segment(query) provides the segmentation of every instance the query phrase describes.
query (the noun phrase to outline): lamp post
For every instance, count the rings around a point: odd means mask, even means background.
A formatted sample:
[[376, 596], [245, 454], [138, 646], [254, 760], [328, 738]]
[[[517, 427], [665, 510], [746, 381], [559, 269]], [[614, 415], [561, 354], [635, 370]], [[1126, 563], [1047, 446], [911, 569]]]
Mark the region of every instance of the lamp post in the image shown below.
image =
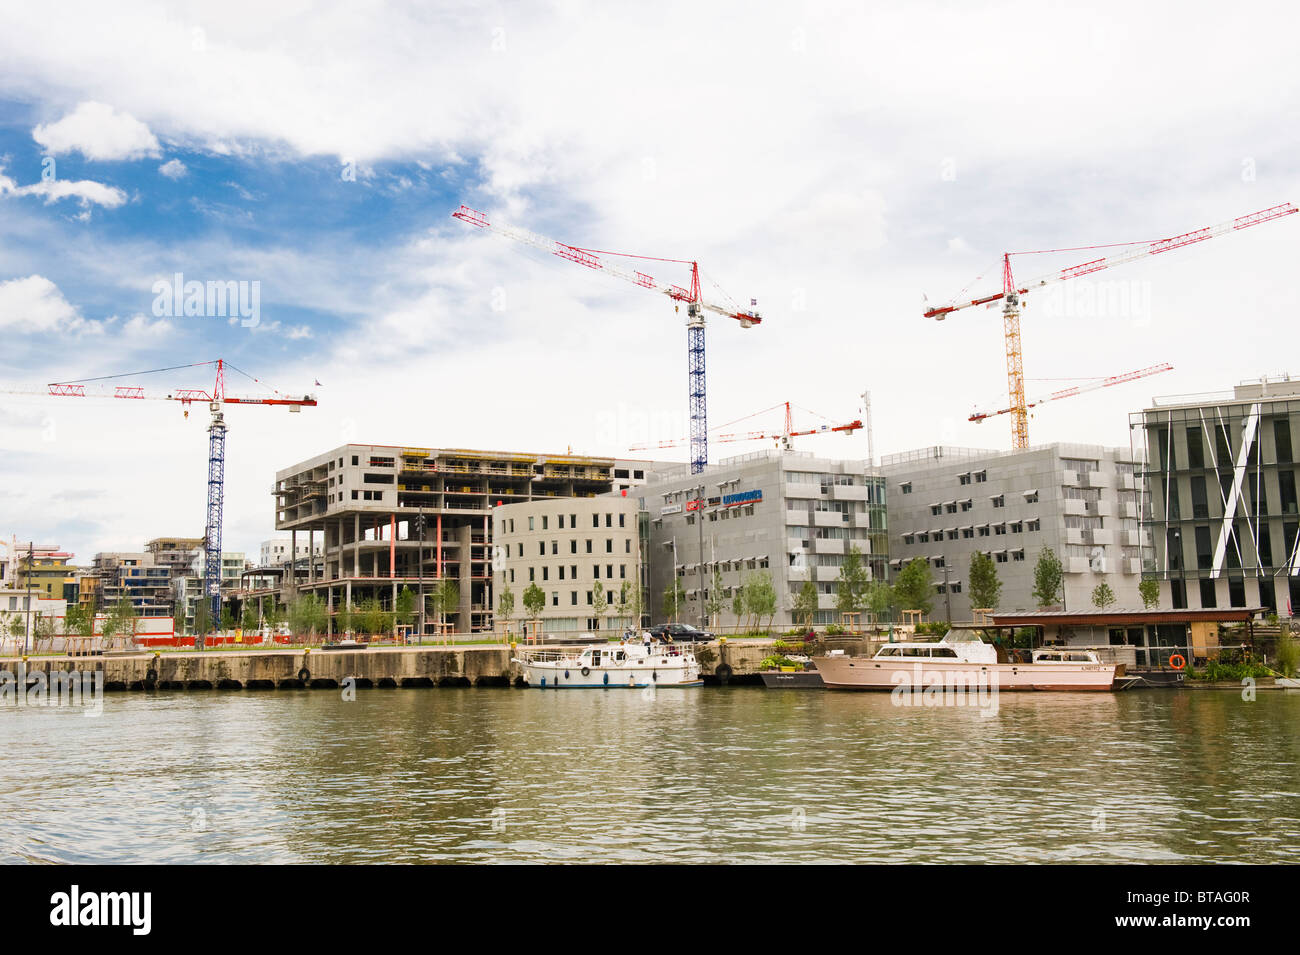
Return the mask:
[[425, 520], [421, 507], [418, 511], [417, 526], [417, 554], [419, 602], [419, 645], [423, 645], [423, 636], [425, 632], [425, 600], [423, 586], [423, 540], [425, 532]]
[[27, 580], [26, 593], [26, 625], [24, 636], [23, 655], [28, 654], [28, 644], [32, 627], [32, 575], [34, 556], [34, 542], [29, 541], [26, 576]]

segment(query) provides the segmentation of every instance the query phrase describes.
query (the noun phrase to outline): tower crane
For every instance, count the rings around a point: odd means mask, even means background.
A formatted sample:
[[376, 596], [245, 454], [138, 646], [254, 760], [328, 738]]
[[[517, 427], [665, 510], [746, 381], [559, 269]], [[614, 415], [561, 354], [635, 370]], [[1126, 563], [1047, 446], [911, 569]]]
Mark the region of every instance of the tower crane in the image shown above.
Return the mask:
[[[700, 473], [707, 464], [708, 456], [705, 343], [705, 311], [737, 320], [742, 328], [749, 328], [763, 321], [753, 298], [750, 309], [721, 305], [706, 301], [702, 293], [698, 261], [662, 258], [596, 250], [572, 246], [527, 230], [490, 221], [486, 214], [461, 205], [451, 216], [466, 223], [549, 253], [579, 265], [615, 276], [643, 288], [662, 293], [677, 303], [685, 303], [687, 307], [688, 394], [691, 432], [690, 441], [691, 473]], [[689, 289], [659, 281], [647, 273], [618, 265], [603, 256], [689, 265], [691, 278]]]
[[[965, 301], [957, 301], [924, 311], [924, 316], [942, 321], [954, 312], [975, 305], [991, 306], [1002, 300], [1006, 364], [1014, 449], [1028, 448], [1028, 418], [1024, 387], [1023, 359], [1020, 330], [1020, 299], [1036, 289], [1191, 245], [1228, 233], [1259, 225], [1300, 211], [1294, 204], [1287, 202], [1218, 224], [1156, 241], [1118, 243], [1106, 245], [1007, 253], [1002, 254], [1003, 288], [1000, 292]], [[1050, 273], [1023, 285], [1016, 283], [1011, 266], [1011, 256], [1018, 255], [1102, 249], [1117, 246], [1133, 246], [1124, 251], [1094, 259]]]
[[[722, 442], [741, 442], [763, 440], [774, 440], [780, 448], [791, 449], [791, 439], [795, 437], [826, 433], [840, 433], [849, 434], [863, 427], [863, 422], [859, 420], [837, 424], [826, 424], [802, 430], [795, 430], [792, 421], [791, 403], [787, 401], [783, 403], [737, 420], [745, 420], [784, 407], [784, 429], [776, 432], [760, 431], [725, 433], [715, 435], [715, 440]], [[689, 439], [674, 439], [631, 446], [627, 450], [638, 451], [660, 448], [678, 447], [688, 443]]]
[[[1082, 385], [1073, 386], [1053, 392], [1044, 397], [1027, 403], [1026, 408], [1032, 408], [1045, 403], [1133, 381], [1153, 375], [1173, 370], [1172, 364], [1162, 363], [1148, 367], [1108, 377]], [[1013, 407], [1006, 407], [993, 411], [984, 412], [974, 411], [967, 420], [979, 423], [989, 418], [1013, 412]]]
[[[224, 418], [224, 405], [286, 406], [290, 412], [300, 412], [303, 407], [315, 407], [318, 402], [314, 395], [291, 397], [270, 388], [270, 394], [240, 396], [227, 394], [225, 388], [225, 372], [227, 368], [267, 388], [264, 383], [222, 359], [130, 373], [48, 383], [45, 391], [11, 391], [7, 393], [40, 394], [62, 398], [107, 398], [127, 400], [163, 400], [180, 402], [188, 419], [190, 404], [207, 403], [210, 413], [207, 494], [204, 547], [204, 592], [210, 603], [211, 621], [220, 621], [220, 597], [225, 448], [227, 428]], [[139, 385], [110, 385], [113, 381], [170, 371], [215, 366], [215, 380], [211, 389], [191, 388], [152, 393]], [[202, 635], [197, 635], [196, 640], [201, 649]]]

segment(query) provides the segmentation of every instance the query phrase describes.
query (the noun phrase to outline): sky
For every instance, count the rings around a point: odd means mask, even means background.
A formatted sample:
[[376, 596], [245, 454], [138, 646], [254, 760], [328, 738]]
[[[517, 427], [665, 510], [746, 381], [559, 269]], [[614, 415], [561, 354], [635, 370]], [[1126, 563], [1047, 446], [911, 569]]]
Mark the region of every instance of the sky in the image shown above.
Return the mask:
[[[1059, 3], [657, 4], [652, 8], [590, 3], [235, 3], [7, 4], [0, 13], [0, 535], [60, 545], [88, 564], [96, 551], [141, 549], [150, 537], [203, 535], [208, 411], [171, 402], [44, 397], [46, 383], [112, 376], [153, 393], [212, 386], [212, 359], [229, 361], [228, 394], [315, 394], [317, 408], [228, 407], [225, 549], [251, 552], [274, 533], [274, 472], [346, 442], [628, 455], [630, 446], [687, 435], [686, 329], [666, 298], [451, 219], [460, 204], [573, 245], [700, 262], [707, 297], [757, 303], [764, 322], [750, 330], [717, 316], [708, 328], [709, 419], [721, 431], [779, 429], [781, 413], [747, 417], [790, 400], [798, 427], [857, 419], [869, 389], [876, 456], [937, 444], [1008, 449], [1009, 417], [970, 424], [971, 410], [1005, 407], [1007, 387], [1000, 312], [972, 307], [936, 323], [924, 307], [1001, 288], [1001, 254], [1158, 239], [1300, 198], [1300, 75], [1276, 44], [1298, 20], [1288, 4], [1092, 3], [1088, 12]], [[1242, 380], [1291, 371], [1300, 215], [1031, 294], [1022, 320], [1028, 396], [1167, 361], [1173, 372], [1043, 406], [1030, 421], [1030, 440], [1129, 445], [1128, 415], [1155, 396], [1226, 390]], [[243, 314], [188, 314], [163, 292], [180, 274], [183, 282], [235, 283], [247, 306]], [[866, 458], [866, 433], [804, 437], [797, 447], [831, 457]], [[1096, 256], [1094, 252], [1013, 256], [1017, 277], [1031, 277]], [[636, 267], [685, 285], [685, 266], [655, 261]], [[712, 442], [713, 460], [768, 445]], [[685, 448], [637, 454], [685, 461]]]

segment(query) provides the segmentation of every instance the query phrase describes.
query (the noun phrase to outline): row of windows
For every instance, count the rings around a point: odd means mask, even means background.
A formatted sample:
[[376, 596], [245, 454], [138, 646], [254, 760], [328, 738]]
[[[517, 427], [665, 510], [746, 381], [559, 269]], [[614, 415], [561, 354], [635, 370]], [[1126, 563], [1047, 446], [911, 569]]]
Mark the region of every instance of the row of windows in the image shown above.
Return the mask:
[[904, 535], [901, 540], [905, 546], [920, 543], [938, 542], [944, 540], [973, 539], [977, 537], [999, 536], [1008, 534], [1035, 533], [1041, 530], [1041, 519], [1027, 520], [993, 525], [989, 524], [948, 529], [944, 531], [930, 531]]
[[[578, 580], [578, 565], [567, 565], [568, 579], [573, 580]], [[550, 579], [550, 566], [541, 566], [540, 581], [546, 581]], [[605, 579], [614, 579], [614, 564], [605, 564]], [[528, 567], [528, 579], [530, 583], [537, 581], [537, 567]], [[619, 579], [627, 579], [627, 564], [620, 564], [618, 575]], [[601, 579], [601, 564], [593, 564], [593, 579]], [[557, 579], [566, 580], [566, 565], [559, 565]], [[510, 584], [516, 581], [514, 567], [507, 570]]]
[[[606, 591], [605, 597], [607, 606], [610, 610], [616, 608], [618, 597], [613, 591]], [[551, 605], [555, 607], [560, 606], [560, 593], [554, 590], [551, 594]], [[570, 591], [570, 605], [575, 606], [579, 605], [579, 591]], [[591, 606], [594, 602], [594, 591], [586, 591], [586, 604]]]
[[786, 483], [791, 484], [817, 484], [825, 486], [860, 486], [864, 484], [864, 479], [858, 476], [847, 474], [835, 474], [811, 472], [788, 471], [786, 475]]
[[[558, 540], [550, 540], [550, 554], [555, 556], [559, 554]], [[574, 555], [579, 552], [577, 539], [569, 539], [570, 546], [569, 553]], [[538, 541], [539, 556], [547, 556], [547, 541]], [[605, 553], [614, 553], [614, 539], [605, 539]], [[585, 552], [590, 554], [595, 552], [593, 548], [593, 539], [585, 539]], [[524, 545], [521, 541], [516, 544], [517, 550], [517, 556], [521, 558], [524, 556]], [[631, 538], [624, 539], [625, 553], [631, 553]]]
[[[568, 514], [568, 529], [578, 529], [578, 514]], [[512, 517], [503, 521], [506, 526], [502, 529], [509, 533], [515, 533], [515, 522]], [[541, 530], [549, 530], [549, 515], [542, 515], [540, 519], [541, 525]], [[536, 516], [528, 516], [528, 531], [536, 531]], [[592, 513], [592, 528], [599, 528], [601, 515], [597, 513]], [[557, 529], [565, 529], [565, 515], [560, 513], [557, 517]], [[617, 524], [618, 528], [625, 528], [626, 517], [625, 513], [619, 513]], [[604, 526], [609, 528], [614, 526], [612, 513], [606, 513]]]

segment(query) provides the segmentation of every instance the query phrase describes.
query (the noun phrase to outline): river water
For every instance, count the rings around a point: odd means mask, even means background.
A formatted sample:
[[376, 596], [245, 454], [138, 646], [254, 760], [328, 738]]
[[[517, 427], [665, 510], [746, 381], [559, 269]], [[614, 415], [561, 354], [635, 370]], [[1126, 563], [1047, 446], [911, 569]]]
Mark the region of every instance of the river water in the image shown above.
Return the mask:
[[994, 715], [970, 707], [899, 707], [887, 695], [748, 688], [708, 688], [692, 690], [557, 692], [515, 689], [361, 690], [348, 702], [340, 691], [110, 693], [98, 718], [72, 708], [1, 708], [0, 862], [295, 862], [352, 863], [461, 861], [940, 862], [1274, 862], [1300, 859], [1300, 693], [1267, 691], [1251, 702], [1227, 691], [1154, 691], [1113, 694], [1002, 694]]

